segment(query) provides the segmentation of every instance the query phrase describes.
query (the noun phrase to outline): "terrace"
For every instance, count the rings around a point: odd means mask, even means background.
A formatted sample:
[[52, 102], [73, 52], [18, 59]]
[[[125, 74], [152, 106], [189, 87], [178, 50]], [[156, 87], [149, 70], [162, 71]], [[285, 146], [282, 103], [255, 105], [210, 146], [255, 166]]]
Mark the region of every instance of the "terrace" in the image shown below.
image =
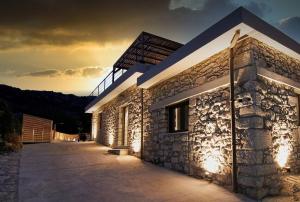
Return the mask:
[[112, 70], [100, 83], [91, 93], [90, 96], [99, 96], [115, 82], [126, 72], [134, 66], [138, 64], [153, 65], [159, 64], [162, 61], [178, 49], [183, 46], [183, 44], [151, 34], [146, 32], [142, 32], [137, 38], [123, 54], [116, 62], [113, 66]]

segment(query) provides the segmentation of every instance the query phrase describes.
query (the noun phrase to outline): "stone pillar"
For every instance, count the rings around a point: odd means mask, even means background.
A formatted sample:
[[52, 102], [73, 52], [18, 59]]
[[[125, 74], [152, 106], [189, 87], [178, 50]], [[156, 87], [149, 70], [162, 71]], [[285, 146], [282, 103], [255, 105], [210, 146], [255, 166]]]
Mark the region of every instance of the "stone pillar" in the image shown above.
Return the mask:
[[270, 131], [264, 128], [264, 113], [260, 107], [259, 98], [256, 96], [259, 85], [257, 78], [257, 68], [250, 51], [249, 51], [236, 58], [234, 66], [242, 69], [236, 70], [237, 79], [236, 96], [237, 119], [238, 143], [237, 155], [238, 169], [238, 178], [239, 192], [244, 193], [249, 196], [256, 199], [260, 199], [267, 195], [278, 193], [280, 188], [279, 180], [272, 153], [272, 140]]

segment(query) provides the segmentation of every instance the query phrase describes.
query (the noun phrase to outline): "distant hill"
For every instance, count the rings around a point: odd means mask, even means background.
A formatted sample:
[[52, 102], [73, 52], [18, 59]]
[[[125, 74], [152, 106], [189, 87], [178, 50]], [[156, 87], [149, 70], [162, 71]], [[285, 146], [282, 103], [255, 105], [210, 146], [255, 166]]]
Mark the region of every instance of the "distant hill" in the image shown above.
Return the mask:
[[69, 133], [77, 133], [80, 127], [82, 130], [82, 132], [90, 132], [91, 122], [91, 114], [84, 114], [84, 107], [95, 97], [83, 96], [81, 97], [70, 94], [66, 94], [49, 91], [45, 91], [23, 90], [5, 85], [0, 85], [0, 99], [7, 103], [10, 109], [14, 113], [24, 113], [50, 119], [54, 121], [54, 123], [64, 123], [57, 125], [57, 130], [62, 132]]

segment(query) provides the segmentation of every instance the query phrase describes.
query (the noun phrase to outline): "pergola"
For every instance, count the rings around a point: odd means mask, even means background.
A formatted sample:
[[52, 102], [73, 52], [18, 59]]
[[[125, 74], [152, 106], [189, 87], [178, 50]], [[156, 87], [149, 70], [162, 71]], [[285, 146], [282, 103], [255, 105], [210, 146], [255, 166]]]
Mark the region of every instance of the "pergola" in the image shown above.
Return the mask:
[[113, 83], [117, 75], [120, 70], [127, 70], [131, 67], [138, 63], [153, 65], [158, 64], [178, 49], [183, 46], [183, 44], [152, 34], [146, 32], [142, 32], [137, 38], [123, 54], [116, 62], [113, 66], [112, 76]]

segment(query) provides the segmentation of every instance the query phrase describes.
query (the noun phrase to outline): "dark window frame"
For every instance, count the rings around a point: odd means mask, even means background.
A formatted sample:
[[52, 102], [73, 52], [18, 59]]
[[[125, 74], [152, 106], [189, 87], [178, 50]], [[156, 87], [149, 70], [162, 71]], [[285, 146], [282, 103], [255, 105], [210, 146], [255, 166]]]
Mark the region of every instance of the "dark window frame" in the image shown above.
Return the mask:
[[[186, 100], [179, 103], [177, 103], [173, 105], [167, 106], [168, 118], [168, 132], [171, 133], [182, 132], [186, 132], [188, 131], [189, 121], [189, 100]], [[178, 130], [175, 130], [175, 119], [174, 115], [176, 108], [179, 108], [180, 110], [180, 125]]]

